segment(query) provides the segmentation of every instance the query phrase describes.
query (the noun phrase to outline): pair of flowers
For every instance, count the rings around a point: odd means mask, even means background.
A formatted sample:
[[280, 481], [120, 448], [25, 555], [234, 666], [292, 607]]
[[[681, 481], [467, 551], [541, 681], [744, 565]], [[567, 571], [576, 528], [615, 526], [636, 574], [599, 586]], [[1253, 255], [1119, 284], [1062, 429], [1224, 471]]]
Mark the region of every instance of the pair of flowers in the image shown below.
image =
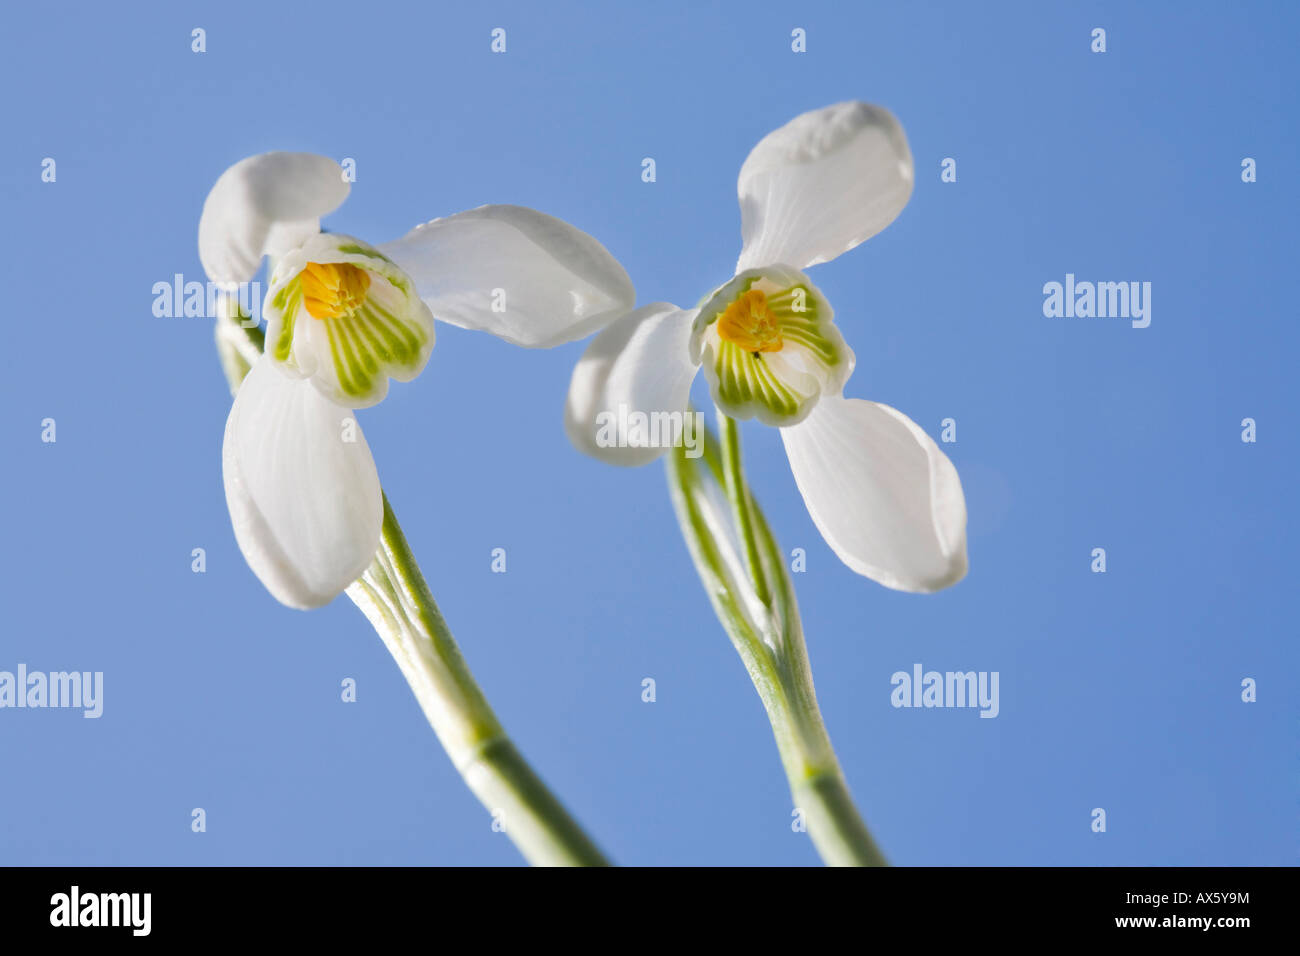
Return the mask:
[[223, 173], [206, 201], [200, 225], [200, 256], [210, 279], [233, 286], [253, 278], [265, 254], [276, 261], [263, 310], [267, 322], [265, 352], [243, 382], [230, 412], [222, 454], [226, 496], [238, 542], [250, 566], [278, 601], [302, 609], [326, 604], [362, 574], [378, 547], [384, 506], [375, 464], [351, 411], [381, 402], [390, 378], [407, 382], [421, 372], [434, 346], [434, 317], [526, 347], [551, 347], [599, 331], [574, 370], [565, 411], [565, 430], [578, 449], [616, 465], [641, 465], [663, 453], [635, 433], [608, 440], [609, 423], [620, 406], [648, 413], [686, 411], [692, 380], [702, 368], [720, 412], [778, 427], [810, 515], [831, 548], [851, 569], [893, 589], [930, 592], [954, 583], [966, 573], [965, 504], [957, 471], [931, 438], [905, 415], [888, 406], [842, 396], [855, 361], [825, 297], [801, 270], [838, 256], [884, 229], [907, 204], [913, 185], [912, 157], [899, 122], [883, 108], [852, 101], [805, 113], [763, 138], [745, 161], [739, 177], [743, 246], [733, 277], [687, 311], [662, 302], [634, 309], [634, 289], [623, 267], [595, 239], [557, 219], [519, 206], [487, 206], [427, 223], [378, 247], [349, 236], [319, 232], [319, 219], [339, 206], [350, 190], [337, 163], [311, 154], [271, 153], [243, 160]]

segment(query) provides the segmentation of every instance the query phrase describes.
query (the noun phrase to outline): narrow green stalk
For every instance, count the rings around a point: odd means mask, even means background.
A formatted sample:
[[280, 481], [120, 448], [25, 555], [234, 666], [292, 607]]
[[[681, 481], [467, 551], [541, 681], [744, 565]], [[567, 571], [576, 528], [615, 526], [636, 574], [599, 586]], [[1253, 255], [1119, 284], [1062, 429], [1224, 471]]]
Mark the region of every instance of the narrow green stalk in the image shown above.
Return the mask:
[[460, 775], [528, 860], [537, 865], [608, 866], [608, 862], [512, 744], [473, 677], [432, 596], [385, 495], [381, 544], [373, 564], [347, 592], [375, 627], [409, 683], [426, 716]]
[[758, 547], [748, 493], [745, 484], [741, 460], [739, 429], [734, 420], [719, 410], [718, 415], [723, 448], [723, 467], [727, 494], [732, 503], [736, 526], [740, 533], [748, 571], [758, 596], [764, 605], [771, 605], [771, 595], [758, 553]]
[[[493, 825], [504, 831], [531, 864], [558, 866], [605, 866], [608, 861], [513, 745], [474, 679], [432, 595], [385, 494], [381, 542], [373, 563], [346, 593], [370, 621], [401, 670], [440, 742], [472, 792], [493, 815]], [[216, 334], [218, 351], [233, 394], [264, 348], [261, 329], [245, 327], [234, 316], [218, 320]]]
[[[741, 465], [738, 429], [734, 421], [719, 412], [722, 450], [720, 455], [710, 433], [705, 435], [703, 469], [679, 449], [668, 457], [670, 488], [684, 536], [717, 614], [739, 654], [767, 712], [796, 809], [800, 810], [813, 843], [827, 865], [878, 866], [888, 865], [853, 803], [818, 707], [794, 591], [783, 556], [762, 513], [747, 488]], [[709, 481], [725, 490], [744, 560], [726, 545], [726, 519], [707, 490]], [[764, 600], [758, 581], [773, 582]]]
[[[782, 677], [782, 686], [788, 689], [790, 722], [801, 730], [784, 748], [778, 745], [796, 806], [804, 810], [809, 833], [822, 858], [831, 866], [884, 866], [889, 865], [871, 835], [854, 802], [830, 740], [817, 700], [801, 619], [787, 565], [761, 510], [747, 491], [748, 500], [764, 555], [768, 556], [769, 572], [779, 585], [781, 653], [774, 655]], [[785, 713], [769, 710], [774, 729]]]

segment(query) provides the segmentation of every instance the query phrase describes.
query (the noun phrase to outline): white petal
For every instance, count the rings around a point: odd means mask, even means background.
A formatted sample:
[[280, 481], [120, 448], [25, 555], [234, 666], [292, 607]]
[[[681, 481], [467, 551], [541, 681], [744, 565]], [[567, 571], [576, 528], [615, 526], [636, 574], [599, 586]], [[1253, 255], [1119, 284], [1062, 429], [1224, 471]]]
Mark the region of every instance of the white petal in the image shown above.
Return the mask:
[[[652, 303], [622, 317], [594, 338], [574, 369], [565, 412], [565, 427], [571, 441], [581, 451], [612, 464], [635, 466], [653, 461], [679, 438], [680, 429], [691, 425], [683, 418], [688, 408], [690, 386], [698, 367], [689, 358], [689, 343], [695, 310], [681, 310], [668, 303]], [[693, 440], [698, 433], [690, 430], [684, 437]]]
[[738, 189], [741, 208], [743, 245], [736, 271], [782, 263], [801, 269], [833, 259], [881, 231], [898, 216], [910, 197], [914, 180], [913, 161], [902, 127], [888, 109], [859, 102], [846, 102], [803, 114], [763, 138], [751, 152], [740, 170]]
[[624, 269], [597, 240], [561, 220], [522, 206], [488, 205], [423, 224], [401, 238], [378, 247], [412, 278], [435, 318], [468, 329], [487, 331], [519, 346], [543, 348], [582, 338], [633, 308], [636, 293]]
[[305, 609], [325, 605], [361, 575], [376, 554], [382, 521], [382, 492], [373, 459], [352, 411], [329, 402], [305, 379], [289, 378], [264, 357], [254, 366], [242, 384], [228, 417], [223, 448], [223, 468], [226, 496], [236, 539], [251, 569], [276, 599], [291, 607]]
[[199, 227], [199, 255], [205, 270], [211, 280], [228, 286], [248, 281], [257, 271], [264, 253], [279, 256], [319, 231], [319, 218], [339, 207], [350, 191], [340, 166], [333, 159], [308, 153], [271, 152], [243, 159], [223, 172], [205, 200]]
[[835, 553], [853, 570], [888, 587], [904, 591], [932, 592], [958, 582], [966, 572], [966, 508], [959, 477], [953, 464], [921, 428], [891, 406], [826, 394], [804, 423], [781, 430], [794, 475], [814, 523]]

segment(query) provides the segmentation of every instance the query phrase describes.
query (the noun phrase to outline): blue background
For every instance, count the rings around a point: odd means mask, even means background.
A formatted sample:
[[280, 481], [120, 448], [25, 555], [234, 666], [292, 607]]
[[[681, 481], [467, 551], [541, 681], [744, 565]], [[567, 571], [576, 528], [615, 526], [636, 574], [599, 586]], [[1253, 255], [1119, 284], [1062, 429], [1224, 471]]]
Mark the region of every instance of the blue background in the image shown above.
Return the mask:
[[[821, 703], [850, 784], [886, 853], [899, 864], [1290, 864], [1296, 862], [1295, 419], [1296, 5], [1287, 3], [715, 4], [310, 4], [311, 8], [228, 3], [10, 8], [0, 50], [7, 99], [3, 154], [3, 439], [0, 669], [105, 671], [105, 716], [55, 710], [0, 710], [0, 862], [54, 864], [515, 864], [521, 859], [456, 776], [379, 640], [347, 599], [307, 615], [276, 605], [246, 567], [231, 535], [220, 480], [220, 440], [229, 402], [206, 319], [153, 317], [153, 282], [200, 278], [196, 225], [206, 191], [231, 162], [273, 148], [355, 158], [358, 183], [326, 227], [383, 242], [419, 222], [488, 202], [522, 203], [565, 218], [602, 240], [633, 276], [640, 300], [691, 303], [729, 277], [740, 242], [735, 175], [754, 142], [801, 111], [855, 97], [889, 106], [904, 123], [918, 167], [915, 195], [894, 226], [814, 273], [859, 359], [847, 393], [896, 405], [935, 435], [951, 415], [970, 515], [970, 576], [930, 598], [893, 593], [847, 571], [826, 547], [801, 505], [777, 432], [752, 423], [743, 430], [752, 481], [784, 548], [805, 547], [809, 569], [796, 577]], [[560, 424], [569, 374], [585, 343], [535, 353], [444, 325], [427, 372], [361, 417], [388, 493], [474, 672], [523, 751], [613, 857], [627, 864], [816, 864], [807, 835], [791, 832], [789, 794], [759, 702], [699, 587], [672, 515], [661, 466], [615, 470], [574, 452]], [[1001, 672], [1001, 714], [891, 708], [889, 676], [913, 665]], [[1043, 317], [1042, 285], [1065, 277], [1152, 282], [1152, 323]], [[491, 28], [507, 28], [507, 54], [489, 52]], [[1108, 30], [1108, 53], [1090, 53], [1090, 31]], [[507, 548], [508, 574], [490, 573], [494, 547]], [[1092, 548], [1107, 549], [1108, 573], [1090, 573]], [[190, 52], [191, 28], [207, 29], [207, 53]], [[790, 52], [792, 28], [807, 29], [808, 53]], [[958, 182], [940, 183], [942, 158], [957, 159]], [[343, 678], [358, 680], [358, 703], [339, 701]], [[1258, 680], [1258, 703], [1240, 701], [1242, 678]], [[190, 832], [191, 808], [207, 810], [207, 833]], [[39, 441], [44, 417], [57, 419], [57, 444]], [[1090, 831], [1092, 807], [1107, 809], [1107, 833]], [[1258, 443], [1240, 441], [1242, 418], [1258, 421]], [[207, 573], [190, 572], [193, 547], [207, 549]], [[1240, 181], [1245, 156], [1258, 160], [1258, 183]], [[40, 181], [42, 158], [57, 159], [57, 182]], [[657, 680], [658, 702], [641, 702], [642, 678]], [[657, 183], [641, 182], [642, 158], [657, 160]]]

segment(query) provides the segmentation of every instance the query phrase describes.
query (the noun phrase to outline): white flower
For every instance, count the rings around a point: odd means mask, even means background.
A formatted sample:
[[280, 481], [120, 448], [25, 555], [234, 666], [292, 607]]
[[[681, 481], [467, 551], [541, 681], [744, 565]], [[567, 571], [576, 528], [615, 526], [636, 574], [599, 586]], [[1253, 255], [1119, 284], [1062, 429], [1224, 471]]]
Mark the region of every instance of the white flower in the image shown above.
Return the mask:
[[595, 239], [556, 218], [519, 206], [486, 206], [422, 224], [400, 239], [375, 246], [347, 235], [320, 232], [319, 219], [337, 208], [350, 192], [341, 167], [331, 159], [310, 154], [274, 152], [244, 159], [221, 175], [205, 202], [199, 228], [199, 255], [209, 277], [229, 289], [253, 278], [266, 254], [276, 259], [263, 311], [267, 319], [265, 354], [253, 366], [237, 394], [227, 422], [223, 452], [226, 495], [237, 540], [250, 567], [280, 602], [307, 609], [327, 603], [360, 576], [377, 552], [382, 520], [382, 494], [376, 468], [353, 411], [381, 401], [391, 379], [408, 382], [424, 369], [434, 342], [433, 318], [488, 332], [523, 347], [548, 347], [586, 336], [631, 309], [635, 293], [623, 268]]
[[884, 229], [905, 207], [913, 187], [913, 162], [903, 130], [889, 110], [853, 101], [805, 113], [763, 138], [747, 157], [739, 176], [743, 245], [734, 276], [690, 311], [663, 302], [643, 307], [619, 319], [594, 339], [574, 370], [566, 408], [566, 430], [578, 449], [612, 464], [642, 465], [664, 452], [628, 434], [609, 441], [610, 423], [630, 420], [613, 413], [621, 407], [649, 414], [685, 412], [693, 379], [702, 367], [714, 401], [725, 414], [779, 427], [792, 469], [813, 521], [834, 552], [853, 570], [894, 589], [928, 593], [956, 583], [967, 572], [965, 503], [957, 471], [933, 440], [905, 415], [883, 404], [842, 397], [855, 358], [834, 324], [830, 304], [801, 270], [837, 257]]

